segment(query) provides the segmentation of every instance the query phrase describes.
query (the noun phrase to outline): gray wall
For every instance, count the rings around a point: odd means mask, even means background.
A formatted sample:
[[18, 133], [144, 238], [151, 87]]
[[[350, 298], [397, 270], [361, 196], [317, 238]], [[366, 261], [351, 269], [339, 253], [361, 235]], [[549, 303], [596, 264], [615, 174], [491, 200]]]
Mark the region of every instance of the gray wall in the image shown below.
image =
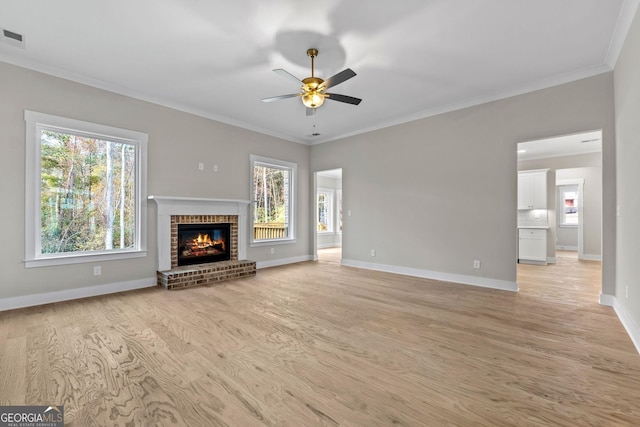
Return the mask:
[[[148, 203], [149, 256], [143, 260], [103, 262], [101, 276], [93, 277], [91, 264], [25, 269], [22, 262], [24, 251], [24, 108], [149, 133], [148, 193], [158, 195], [249, 199], [249, 153], [298, 162], [297, 203], [297, 244], [277, 246], [273, 256], [267, 248], [249, 248], [249, 258], [265, 262], [311, 256], [315, 243], [310, 172], [343, 167], [344, 210], [352, 210], [352, 217], [344, 217], [343, 258], [455, 274], [510, 281], [516, 281], [516, 143], [591, 129], [603, 129], [603, 236], [603, 293], [614, 294], [615, 183], [614, 166], [613, 72], [571, 83], [311, 147], [292, 143], [130, 98], [0, 63], [0, 134], [3, 208], [3, 219], [12, 226], [5, 229], [5, 243], [0, 251], [0, 298], [27, 295], [153, 277], [156, 269], [155, 235], [155, 205]], [[483, 261], [481, 270], [472, 269], [474, 258]], [[207, 169], [198, 172], [197, 163], [204, 161]], [[210, 167], [213, 162], [219, 165], [219, 172], [213, 173]], [[377, 251], [375, 259], [369, 256], [370, 248]]]
[[[351, 210], [353, 215], [344, 218], [343, 241], [343, 259], [510, 281], [516, 281], [516, 182], [517, 172], [516, 147], [519, 142], [595, 129], [603, 129], [603, 162], [605, 194], [610, 194], [603, 202], [605, 228], [603, 292], [612, 294], [614, 290], [614, 259], [613, 245], [615, 222], [613, 75], [609, 73], [482, 105], [448, 113], [312, 147], [310, 168], [314, 171], [343, 167], [344, 211]], [[481, 270], [473, 270], [473, 259], [482, 260]], [[378, 251], [375, 259], [369, 255], [370, 248]]]
[[[638, 213], [640, 209], [639, 186], [640, 182], [640, 14], [640, 9], [638, 10], [615, 69], [615, 91], [617, 175], [617, 195], [620, 215], [617, 219], [617, 230], [616, 251], [618, 255], [615, 294], [617, 302], [632, 319], [637, 332], [640, 322], [640, 263], [638, 259], [640, 252], [640, 223]], [[626, 287], [630, 288], [626, 299]]]
[[[26, 269], [23, 264], [24, 249], [25, 187], [25, 125], [23, 117], [25, 109], [149, 133], [148, 154], [148, 195], [236, 199], [248, 200], [250, 191], [249, 154], [255, 154], [298, 163], [297, 196], [297, 244], [275, 245], [275, 254], [271, 255], [268, 247], [248, 248], [248, 257], [259, 262], [310, 256], [309, 221], [309, 147], [285, 141], [156, 105], [9, 65], [0, 63], [0, 166], [3, 178], [0, 182], [3, 210], [3, 243], [0, 247], [0, 298], [13, 297], [149, 278], [155, 277], [157, 260], [155, 234], [155, 203], [148, 202], [148, 257], [132, 260], [102, 262], [102, 276], [93, 276], [91, 263]], [[205, 162], [205, 171], [198, 171], [198, 162]], [[218, 164], [219, 171], [214, 173], [211, 166]]]
[[[602, 253], [601, 249], [602, 243], [602, 168], [601, 164], [602, 158], [601, 152], [580, 155], [523, 161], [518, 162], [518, 170], [548, 168], [555, 173], [555, 180], [584, 178], [583, 188], [584, 192], [583, 221], [584, 253], [586, 257], [600, 257]], [[553, 203], [554, 211], [553, 217], [556, 218], [556, 210], [555, 182], [552, 181], [549, 203]]]

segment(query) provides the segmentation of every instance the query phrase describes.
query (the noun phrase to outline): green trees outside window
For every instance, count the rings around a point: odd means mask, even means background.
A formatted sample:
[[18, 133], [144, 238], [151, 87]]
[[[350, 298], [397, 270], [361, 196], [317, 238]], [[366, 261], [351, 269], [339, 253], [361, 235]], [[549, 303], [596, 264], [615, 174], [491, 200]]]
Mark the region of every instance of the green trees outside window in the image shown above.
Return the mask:
[[135, 184], [136, 150], [134, 145], [123, 142], [99, 139], [66, 132], [42, 129], [40, 133], [41, 173], [40, 209], [41, 225], [41, 254], [48, 254], [132, 248], [135, 244], [136, 219]]
[[255, 156], [251, 156], [253, 208], [252, 212], [253, 224], [253, 235], [252, 242], [283, 240], [294, 240], [293, 221], [293, 188], [296, 165], [292, 163]]

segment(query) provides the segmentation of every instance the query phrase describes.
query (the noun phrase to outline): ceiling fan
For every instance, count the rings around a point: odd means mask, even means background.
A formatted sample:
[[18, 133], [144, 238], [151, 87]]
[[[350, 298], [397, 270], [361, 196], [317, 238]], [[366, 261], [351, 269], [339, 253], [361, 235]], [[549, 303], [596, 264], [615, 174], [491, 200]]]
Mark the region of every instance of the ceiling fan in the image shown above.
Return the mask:
[[272, 71], [285, 78], [294, 80], [298, 83], [302, 82], [301, 93], [283, 95], [261, 99], [264, 102], [270, 102], [278, 100], [296, 97], [301, 97], [302, 101], [306, 108], [307, 115], [311, 115], [315, 113], [315, 109], [321, 106], [324, 102], [325, 98], [354, 105], [358, 105], [362, 100], [354, 97], [338, 94], [325, 92], [326, 90], [343, 82], [355, 76], [355, 72], [348, 68], [325, 80], [314, 76], [314, 61], [318, 54], [318, 49], [312, 48], [307, 50], [307, 54], [311, 59], [311, 76], [301, 80], [283, 69], [275, 69]]

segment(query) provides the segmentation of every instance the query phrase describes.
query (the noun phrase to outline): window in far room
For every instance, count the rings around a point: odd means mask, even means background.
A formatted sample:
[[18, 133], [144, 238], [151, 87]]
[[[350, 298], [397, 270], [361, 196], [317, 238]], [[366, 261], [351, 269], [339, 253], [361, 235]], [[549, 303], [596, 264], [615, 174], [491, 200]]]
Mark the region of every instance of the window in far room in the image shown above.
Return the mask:
[[324, 189], [319, 189], [317, 193], [318, 222], [317, 227], [317, 232], [322, 233], [326, 233], [333, 232], [334, 216], [333, 204], [334, 194], [334, 190]]
[[579, 207], [578, 190], [578, 185], [564, 185], [559, 187], [560, 201], [562, 206], [560, 226], [567, 227], [574, 227], [578, 225], [579, 221], [579, 215], [578, 211]]
[[337, 227], [337, 232], [340, 233], [342, 232], [342, 190], [338, 190], [336, 191], [337, 213], [338, 222]]

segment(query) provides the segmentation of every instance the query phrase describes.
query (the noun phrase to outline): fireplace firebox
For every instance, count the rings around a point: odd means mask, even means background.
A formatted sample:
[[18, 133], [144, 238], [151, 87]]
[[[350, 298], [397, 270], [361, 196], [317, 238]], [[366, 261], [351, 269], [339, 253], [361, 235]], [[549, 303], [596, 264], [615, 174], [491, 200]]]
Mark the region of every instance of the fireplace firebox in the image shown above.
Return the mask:
[[231, 224], [227, 223], [208, 223], [204, 224], [178, 224], [178, 266], [199, 264], [230, 260], [231, 254], [231, 247], [230, 234]]

